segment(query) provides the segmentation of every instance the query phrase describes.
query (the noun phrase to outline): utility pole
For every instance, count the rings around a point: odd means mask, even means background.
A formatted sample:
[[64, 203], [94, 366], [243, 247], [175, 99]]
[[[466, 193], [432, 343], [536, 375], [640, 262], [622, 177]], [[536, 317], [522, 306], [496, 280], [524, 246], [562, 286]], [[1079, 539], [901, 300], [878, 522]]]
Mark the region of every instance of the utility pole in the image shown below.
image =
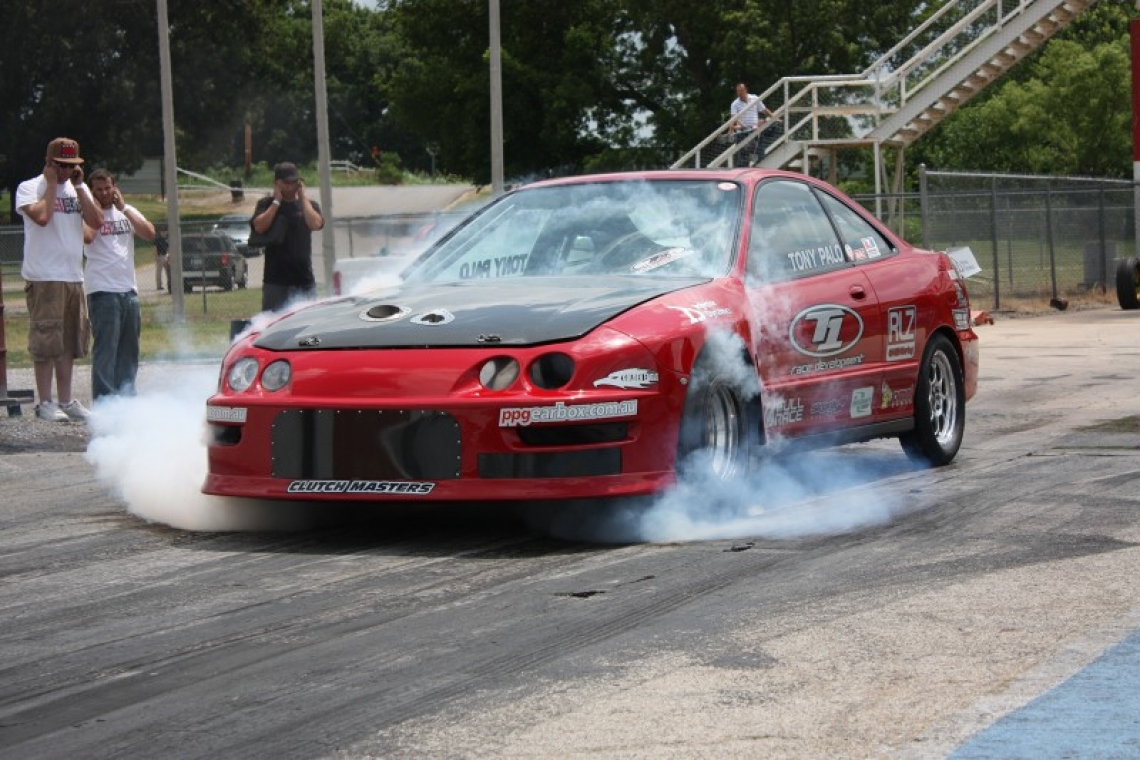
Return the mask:
[[491, 163], [492, 191], [495, 196], [504, 192], [503, 159], [502, 89], [501, 74], [501, 53], [499, 0], [489, 0], [490, 32], [490, 80], [491, 110]]
[[[1130, 23], [1130, 37], [1132, 84], [1132, 117], [1134, 205], [1134, 233], [1136, 244], [1135, 250], [1140, 254], [1140, 19], [1132, 19]], [[1140, 1], [1135, 7], [1140, 11]]]
[[182, 281], [183, 277], [182, 258], [177, 182], [177, 168], [170, 51], [167, 0], [157, 0], [157, 9], [160, 55], [160, 73], [164, 146], [164, 189], [167, 199], [167, 235], [169, 246], [168, 258], [170, 266], [169, 280], [174, 322], [185, 321], [185, 314]]
[[322, 249], [326, 292], [332, 292], [335, 258], [335, 239], [331, 177], [331, 165], [324, 44], [322, 0], [313, 0], [312, 7], [313, 46], [318, 150], [318, 169], [321, 194], [321, 212], [325, 222], [322, 231]]

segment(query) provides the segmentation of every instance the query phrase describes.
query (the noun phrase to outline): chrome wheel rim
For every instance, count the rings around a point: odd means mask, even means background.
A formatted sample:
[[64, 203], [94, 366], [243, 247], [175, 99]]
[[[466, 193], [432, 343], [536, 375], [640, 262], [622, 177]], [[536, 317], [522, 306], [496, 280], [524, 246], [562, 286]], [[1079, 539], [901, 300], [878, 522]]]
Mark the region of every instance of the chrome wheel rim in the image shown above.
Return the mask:
[[945, 447], [953, 444], [956, 436], [958, 409], [957, 383], [949, 357], [944, 352], [940, 351], [933, 356], [927, 373], [928, 391], [928, 401], [930, 413], [931, 430], [939, 445]]
[[706, 408], [705, 429], [705, 446], [710, 455], [712, 471], [719, 479], [728, 479], [735, 475], [738, 469], [741, 443], [741, 410], [735, 394], [727, 387], [718, 385], [710, 391]]

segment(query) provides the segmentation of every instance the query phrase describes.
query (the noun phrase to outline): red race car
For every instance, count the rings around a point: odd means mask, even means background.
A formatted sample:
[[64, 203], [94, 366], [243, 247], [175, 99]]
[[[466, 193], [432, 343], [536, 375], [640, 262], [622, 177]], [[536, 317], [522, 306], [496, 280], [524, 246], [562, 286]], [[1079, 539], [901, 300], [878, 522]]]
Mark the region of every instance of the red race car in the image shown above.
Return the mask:
[[455, 228], [410, 265], [398, 286], [314, 303], [236, 341], [223, 360], [219, 390], [207, 402], [209, 472], [203, 490], [214, 495], [309, 500], [500, 500], [630, 496], [662, 491], [675, 482], [678, 467], [691, 461], [724, 479], [742, 476], [754, 454], [798, 441], [825, 445], [896, 436], [908, 456], [924, 465], [945, 465], [955, 457], [963, 438], [966, 402], [976, 391], [979, 352], [964, 280], [947, 254], [914, 249], [832, 186], [800, 174], [749, 169], [722, 171], [672, 171], [575, 177], [538, 183], [507, 193]]

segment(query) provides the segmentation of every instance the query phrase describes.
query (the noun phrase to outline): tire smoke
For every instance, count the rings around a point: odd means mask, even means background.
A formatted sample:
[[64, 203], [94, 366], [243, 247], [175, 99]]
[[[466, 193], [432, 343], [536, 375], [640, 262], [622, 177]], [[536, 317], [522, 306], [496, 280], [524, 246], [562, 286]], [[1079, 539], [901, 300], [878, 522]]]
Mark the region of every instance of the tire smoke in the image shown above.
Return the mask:
[[126, 505], [129, 512], [147, 521], [193, 531], [290, 531], [313, 527], [314, 521], [307, 505], [224, 498], [202, 494], [200, 490], [207, 471], [207, 452], [205, 440], [205, 401], [217, 385], [218, 365], [161, 364], [148, 366], [140, 379], [138, 396], [112, 396], [95, 404], [90, 425], [93, 434], [86, 453], [98, 479], [109, 487]]

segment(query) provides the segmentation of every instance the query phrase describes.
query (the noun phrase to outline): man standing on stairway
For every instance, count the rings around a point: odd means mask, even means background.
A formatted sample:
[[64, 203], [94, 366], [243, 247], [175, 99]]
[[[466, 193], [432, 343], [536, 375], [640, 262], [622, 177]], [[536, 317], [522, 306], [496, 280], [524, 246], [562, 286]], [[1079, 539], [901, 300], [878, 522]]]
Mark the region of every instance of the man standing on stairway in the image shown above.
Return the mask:
[[[753, 136], [759, 125], [760, 117], [770, 118], [774, 115], [757, 96], [749, 93], [747, 85], [742, 82], [736, 85], [736, 99], [730, 104], [730, 114], [734, 117], [740, 114], [739, 119], [731, 126], [733, 143], [739, 144]], [[764, 135], [757, 135], [757, 137], [733, 154], [733, 167], [750, 166], [757, 160], [763, 157], [766, 147], [763, 143]]]

